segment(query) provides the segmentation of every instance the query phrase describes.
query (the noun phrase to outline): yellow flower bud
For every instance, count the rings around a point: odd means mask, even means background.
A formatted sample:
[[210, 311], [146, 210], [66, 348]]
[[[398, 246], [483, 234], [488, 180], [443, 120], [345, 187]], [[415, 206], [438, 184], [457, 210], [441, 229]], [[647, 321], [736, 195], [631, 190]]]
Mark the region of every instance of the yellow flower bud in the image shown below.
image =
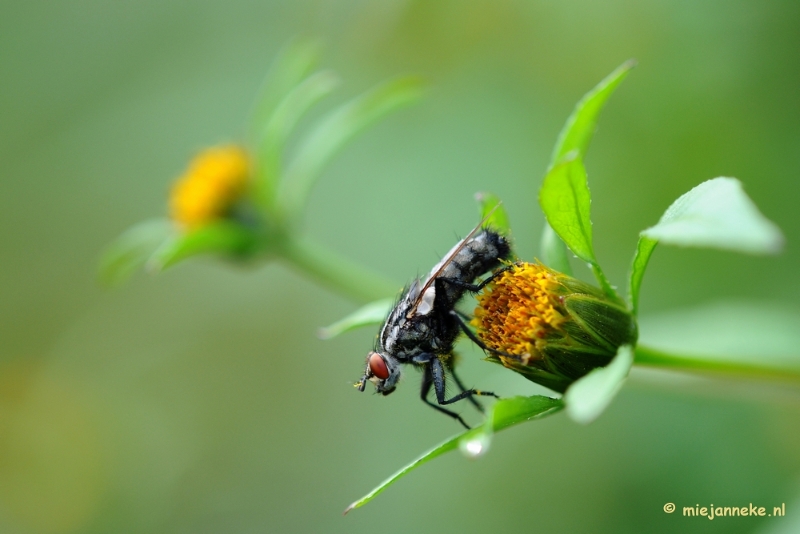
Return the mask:
[[548, 268], [539, 263], [519, 262], [510, 266], [495, 278], [478, 297], [478, 303], [472, 323], [477, 329], [477, 336], [492, 350], [488, 359], [520, 373], [530, 380], [562, 393], [570, 384], [595, 368], [607, 365], [622, 344], [634, 344], [637, 337], [637, 325], [634, 317], [622, 303], [609, 297], [596, 287]]
[[185, 173], [173, 186], [169, 200], [171, 218], [179, 224], [187, 228], [194, 228], [225, 217], [233, 206], [245, 193], [251, 173], [249, 160], [243, 148], [236, 146], [220, 146], [207, 149], [194, 158]]

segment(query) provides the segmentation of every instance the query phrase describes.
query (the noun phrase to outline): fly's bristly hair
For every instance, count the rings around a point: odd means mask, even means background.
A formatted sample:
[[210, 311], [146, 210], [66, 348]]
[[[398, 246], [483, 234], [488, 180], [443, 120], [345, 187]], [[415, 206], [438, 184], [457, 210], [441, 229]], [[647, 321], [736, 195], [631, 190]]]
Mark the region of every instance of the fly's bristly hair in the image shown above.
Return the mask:
[[[456, 244], [423, 280], [417, 278], [404, 289], [385, 321], [376, 340], [374, 350], [368, 355], [365, 373], [358, 385], [362, 392], [367, 381], [374, 382], [377, 392], [386, 395], [394, 391], [401, 374], [400, 364], [411, 364], [423, 371], [421, 396], [423, 401], [467, 426], [459, 415], [440, 406], [466, 398], [479, 407], [472, 395], [492, 394], [464, 388], [453, 370], [453, 347], [458, 336], [463, 330], [473, 341], [477, 340], [454, 309], [466, 292], [477, 292], [483, 285], [475, 285], [476, 280], [500, 266], [512, 254], [508, 239], [500, 233], [483, 225], [484, 221], [465, 238]], [[446, 398], [446, 377], [450, 375], [462, 392], [449, 399]], [[427, 399], [431, 388], [435, 390], [437, 405]]]

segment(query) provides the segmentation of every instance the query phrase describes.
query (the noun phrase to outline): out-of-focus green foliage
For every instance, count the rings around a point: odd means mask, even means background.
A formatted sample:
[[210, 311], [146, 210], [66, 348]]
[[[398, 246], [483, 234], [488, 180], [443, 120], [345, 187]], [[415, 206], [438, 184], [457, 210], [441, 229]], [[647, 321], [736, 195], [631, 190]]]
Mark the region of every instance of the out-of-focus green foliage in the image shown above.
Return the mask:
[[282, 257], [318, 280], [356, 299], [370, 298], [388, 293], [389, 284], [367, 270], [312, 244], [300, 236], [298, 227], [312, 187], [334, 156], [359, 133], [387, 114], [420, 98], [422, 81], [411, 76], [387, 82], [335, 109], [322, 118], [300, 142], [296, 153], [284, 167], [283, 162], [287, 143], [301, 119], [337, 86], [338, 80], [331, 71], [312, 72], [317, 63], [318, 52], [314, 43], [299, 41], [287, 46], [277, 59], [268, 76], [252, 117], [249, 157], [251, 166], [245, 187], [232, 199], [233, 205], [217, 213], [206, 205], [228, 193], [220, 184], [207, 185], [210, 178], [228, 172], [217, 159], [212, 161], [214, 167], [207, 170], [195, 159], [190, 168], [203, 168], [202, 173], [192, 170], [190, 189], [173, 189], [170, 198], [172, 204], [188, 204], [196, 214], [199, 205], [203, 220], [188, 227], [177, 217], [171, 229], [160, 219], [144, 222], [125, 232], [107, 247], [100, 264], [101, 279], [118, 284], [141, 266], [146, 265], [151, 272], [159, 272], [188, 258], [203, 254], [216, 254], [230, 259], [245, 260], [259, 254], [270, 259]]

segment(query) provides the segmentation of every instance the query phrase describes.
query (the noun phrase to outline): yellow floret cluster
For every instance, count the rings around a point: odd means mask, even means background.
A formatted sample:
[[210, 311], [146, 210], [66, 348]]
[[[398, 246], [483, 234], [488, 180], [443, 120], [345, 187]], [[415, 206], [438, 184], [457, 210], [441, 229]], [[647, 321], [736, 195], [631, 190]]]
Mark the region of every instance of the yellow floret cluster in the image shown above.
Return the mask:
[[194, 228], [224, 217], [245, 192], [250, 178], [250, 164], [246, 152], [239, 146], [219, 146], [205, 150], [193, 159], [184, 175], [173, 186], [170, 197], [170, 216], [177, 223], [187, 228]]
[[563, 291], [555, 272], [538, 263], [528, 263], [522, 262], [513, 265], [499, 275], [478, 298], [478, 305], [474, 313], [473, 325], [477, 327], [479, 337], [491, 348], [512, 354], [523, 356], [525, 360], [532, 358], [537, 359], [541, 357], [540, 351], [550, 334], [554, 332], [564, 320], [565, 312], [561, 295]]

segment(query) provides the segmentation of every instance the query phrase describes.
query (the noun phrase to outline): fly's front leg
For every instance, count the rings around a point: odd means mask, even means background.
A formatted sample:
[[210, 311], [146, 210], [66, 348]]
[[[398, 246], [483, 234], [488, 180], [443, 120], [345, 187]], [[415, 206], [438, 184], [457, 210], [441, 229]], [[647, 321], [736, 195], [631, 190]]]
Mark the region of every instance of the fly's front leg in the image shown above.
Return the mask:
[[485, 286], [489, 284], [502, 273], [511, 268], [513, 264], [511, 265], [507, 265], [492, 273], [489, 277], [477, 284], [473, 284], [450, 278], [440, 277], [436, 279], [441, 281], [456, 286], [460, 287], [472, 293], [479, 293]]

